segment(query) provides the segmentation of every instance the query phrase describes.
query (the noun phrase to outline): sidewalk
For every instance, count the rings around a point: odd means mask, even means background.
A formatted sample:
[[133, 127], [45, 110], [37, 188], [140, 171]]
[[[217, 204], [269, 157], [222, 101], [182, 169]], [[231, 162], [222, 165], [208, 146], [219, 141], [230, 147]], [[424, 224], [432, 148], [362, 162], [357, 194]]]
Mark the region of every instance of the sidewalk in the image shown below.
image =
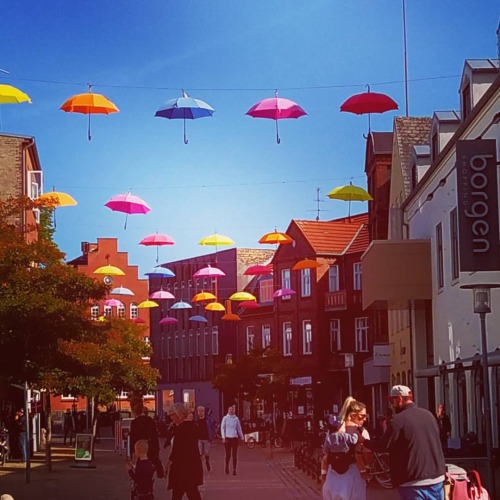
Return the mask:
[[[53, 445], [52, 473], [48, 472], [42, 452], [36, 453], [32, 462], [31, 481], [27, 484], [25, 478], [25, 469], [22, 463], [7, 463], [5, 467], [0, 469], [0, 494], [9, 493], [17, 500], [102, 500], [129, 500], [130, 485], [125, 466], [125, 457], [114, 451], [114, 441], [104, 437], [95, 447], [94, 469], [78, 469], [69, 467], [74, 463], [74, 449], [63, 445], [61, 437], [56, 435]], [[320, 487], [317, 483], [293, 466], [293, 454], [286, 448], [274, 449], [256, 447], [252, 450], [247, 449], [245, 445], [240, 445], [237, 476], [224, 474], [224, 449], [220, 440], [213, 443], [211, 455], [211, 472], [205, 474], [205, 484], [199, 488], [204, 500], [257, 500], [289, 500], [312, 500], [321, 498]], [[368, 500], [391, 500], [396, 497], [394, 490], [379, 490], [369, 487]], [[170, 498], [170, 493], [166, 489], [167, 482], [163, 479], [155, 481], [155, 499], [166, 500]], [[164, 462], [170, 450], [162, 450], [162, 459]]]

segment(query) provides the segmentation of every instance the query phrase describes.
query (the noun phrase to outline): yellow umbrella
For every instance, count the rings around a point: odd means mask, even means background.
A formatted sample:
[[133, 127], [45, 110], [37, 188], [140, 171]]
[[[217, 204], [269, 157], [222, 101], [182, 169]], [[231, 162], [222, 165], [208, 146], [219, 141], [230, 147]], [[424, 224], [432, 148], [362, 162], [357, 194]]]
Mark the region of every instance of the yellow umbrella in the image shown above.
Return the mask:
[[235, 242], [230, 238], [226, 236], [219, 234], [215, 233], [215, 234], [210, 235], [203, 238], [198, 242], [199, 245], [206, 246], [220, 246], [233, 245]]
[[207, 300], [211, 300], [216, 299], [215, 295], [209, 292], [201, 292], [194, 295], [191, 300], [193, 302], [199, 302]]
[[74, 206], [78, 204], [75, 199], [70, 195], [66, 193], [62, 192], [52, 191], [53, 192], [44, 193], [38, 197], [39, 203], [42, 203], [44, 206], [57, 207]]
[[12, 86], [4, 84], [0, 84], [0, 104], [18, 104], [24, 102], [32, 103], [31, 98], [27, 94], [16, 88]]
[[111, 265], [108, 265], [100, 267], [93, 272], [96, 274], [103, 274], [111, 276], [121, 276], [126, 274], [119, 268]]
[[251, 301], [255, 301], [257, 300], [255, 296], [247, 292], [242, 291], [244, 292], [236, 292], [232, 294], [229, 298], [231, 299], [229, 300], [240, 301], [245, 301], [249, 300]]
[[348, 215], [350, 219], [351, 212], [350, 208], [351, 206], [351, 201], [369, 201], [373, 200], [372, 196], [364, 189], [361, 187], [353, 185], [351, 181], [349, 185], [341, 186], [335, 188], [330, 191], [327, 195], [330, 199], [335, 199], [349, 202], [349, 210]]
[[212, 311], [225, 311], [225, 308], [221, 303], [217, 302], [213, 302], [211, 303], [210, 303], [205, 306], [205, 310]]
[[159, 304], [155, 302], [150, 300], [146, 300], [138, 304], [137, 308], [152, 308], [159, 307]]

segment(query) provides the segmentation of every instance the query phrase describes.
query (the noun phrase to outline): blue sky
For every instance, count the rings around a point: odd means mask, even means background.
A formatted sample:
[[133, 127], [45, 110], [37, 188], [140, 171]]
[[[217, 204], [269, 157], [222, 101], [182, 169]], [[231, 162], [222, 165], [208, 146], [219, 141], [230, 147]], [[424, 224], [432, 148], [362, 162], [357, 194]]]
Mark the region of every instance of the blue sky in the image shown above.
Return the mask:
[[[119, 250], [129, 252], [129, 261], [146, 273], [155, 263], [156, 249], [137, 245], [142, 238], [157, 231], [173, 236], [177, 245], [160, 248], [160, 261], [176, 260], [213, 251], [196, 243], [203, 237], [215, 232], [230, 236], [241, 247], [259, 247], [258, 240], [267, 231], [286, 229], [291, 219], [315, 219], [317, 206], [315, 190], [320, 189], [320, 220], [347, 216], [348, 204], [325, 197], [333, 187], [350, 183], [365, 186], [364, 161], [367, 117], [338, 112], [340, 106], [350, 95], [365, 91], [365, 83], [374, 91], [388, 94], [399, 103], [399, 111], [372, 116], [372, 131], [391, 131], [393, 119], [405, 113], [403, 50], [402, 1], [264, 0], [243, 1], [235, 0], [133, 1], [90, 0], [86, 2], [2, 0], [0, 66], [11, 74], [0, 73], [0, 82], [14, 85], [30, 95], [34, 104], [2, 106], [2, 132], [35, 136], [44, 174], [45, 191], [65, 191], [77, 199], [79, 206], [57, 210], [56, 241], [70, 260], [80, 254], [80, 242], [105, 237], [119, 237]], [[431, 116], [434, 111], [459, 108], [458, 87], [465, 58], [497, 58], [496, 31], [500, 14], [497, 1], [435, 0], [406, 0], [410, 116]], [[214, 117], [187, 122], [189, 145], [182, 143], [182, 121], [154, 118], [155, 111], [170, 99], [181, 95], [181, 89], [215, 107]], [[87, 91], [87, 81], [119, 107], [120, 114], [92, 117], [92, 141], [86, 139], [87, 116], [60, 112], [59, 107], [69, 96]], [[280, 120], [281, 145], [276, 145], [274, 122], [244, 116], [254, 103], [275, 93], [300, 103], [309, 115], [296, 120]], [[103, 206], [112, 196], [129, 191], [147, 201], [152, 208], [150, 214], [129, 217], [128, 228], [123, 230], [124, 216]], [[353, 214], [367, 210], [366, 203], [352, 203]]]

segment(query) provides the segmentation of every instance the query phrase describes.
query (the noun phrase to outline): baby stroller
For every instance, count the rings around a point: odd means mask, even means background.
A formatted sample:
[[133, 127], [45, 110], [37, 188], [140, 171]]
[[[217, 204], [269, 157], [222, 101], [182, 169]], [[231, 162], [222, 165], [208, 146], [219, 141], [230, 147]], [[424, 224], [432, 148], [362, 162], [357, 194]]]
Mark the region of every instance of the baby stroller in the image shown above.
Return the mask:
[[8, 436], [8, 431], [5, 429], [0, 429], [0, 466], [4, 466], [4, 465], [8, 458], [9, 453]]

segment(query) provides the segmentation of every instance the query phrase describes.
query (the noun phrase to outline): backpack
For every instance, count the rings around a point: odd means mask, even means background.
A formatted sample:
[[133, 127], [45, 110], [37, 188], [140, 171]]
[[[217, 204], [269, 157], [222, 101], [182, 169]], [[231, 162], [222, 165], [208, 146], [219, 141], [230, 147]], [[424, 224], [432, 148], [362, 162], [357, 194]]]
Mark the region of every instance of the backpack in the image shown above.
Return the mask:
[[444, 489], [445, 495], [445, 500], [490, 500], [490, 497], [487, 491], [482, 485], [479, 473], [475, 470], [466, 471], [465, 469], [452, 464], [446, 464], [446, 477]]
[[469, 490], [470, 498], [474, 500], [490, 500], [490, 497], [487, 491], [482, 485], [481, 479], [479, 474], [477, 470], [471, 470], [467, 473], [469, 480]]

